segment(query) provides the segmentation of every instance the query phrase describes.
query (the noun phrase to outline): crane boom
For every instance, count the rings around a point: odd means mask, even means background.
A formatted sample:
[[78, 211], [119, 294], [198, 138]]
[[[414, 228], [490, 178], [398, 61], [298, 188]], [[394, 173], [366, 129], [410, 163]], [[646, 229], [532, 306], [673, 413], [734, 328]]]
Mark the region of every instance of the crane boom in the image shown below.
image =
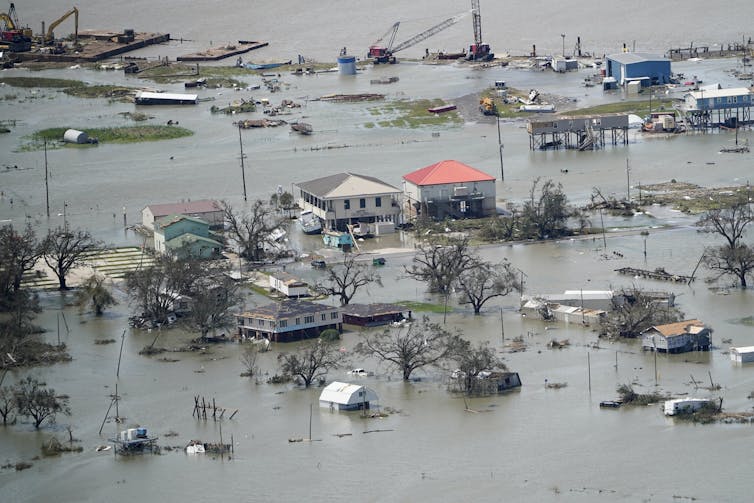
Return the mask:
[[448, 19], [418, 34], [399, 44], [395, 47], [391, 49], [392, 54], [410, 47], [422, 41], [455, 24], [465, 16], [465, 12], [464, 14], [458, 15]]
[[472, 0], [472, 18], [474, 34], [474, 40], [477, 45], [482, 43], [481, 21], [480, 4], [480, 0]]
[[392, 47], [395, 38], [401, 21], [397, 21], [399, 22], [394, 23], [388, 31], [374, 42], [371, 46], [376, 46], [382, 42], [385, 38], [389, 37], [389, 42], [385, 45], [388, 49]]

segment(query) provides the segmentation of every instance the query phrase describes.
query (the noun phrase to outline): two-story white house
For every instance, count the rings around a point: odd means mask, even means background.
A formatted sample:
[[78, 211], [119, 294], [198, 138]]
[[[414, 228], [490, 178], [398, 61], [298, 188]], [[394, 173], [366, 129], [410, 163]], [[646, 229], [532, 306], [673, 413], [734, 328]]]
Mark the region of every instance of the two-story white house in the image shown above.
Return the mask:
[[325, 229], [345, 231], [349, 225], [370, 226], [375, 234], [392, 232], [399, 221], [401, 212], [400, 197], [400, 190], [374, 177], [348, 173], [337, 174], [295, 184], [298, 191], [298, 204], [302, 211], [310, 210], [322, 220]]
[[476, 218], [494, 215], [496, 211], [496, 197], [495, 178], [477, 169], [455, 160], [444, 160], [408, 174], [404, 176], [404, 195], [406, 199], [408, 219], [423, 215], [439, 220], [447, 218]]

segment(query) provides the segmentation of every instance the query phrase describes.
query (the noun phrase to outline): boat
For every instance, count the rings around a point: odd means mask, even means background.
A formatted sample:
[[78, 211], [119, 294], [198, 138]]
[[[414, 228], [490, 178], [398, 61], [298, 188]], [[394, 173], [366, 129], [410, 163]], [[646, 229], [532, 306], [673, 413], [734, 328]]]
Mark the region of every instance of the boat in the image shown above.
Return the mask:
[[276, 68], [281, 66], [290, 65], [292, 61], [290, 60], [284, 62], [270, 63], [259, 64], [247, 63], [244, 67], [251, 70], [264, 70]]
[[426, 110], [430, 113], [434, 113], [437, 114], [447, 112], [454, 110], [456, 110], [456, 105], [450, 104], [447, 105], [429, 108]]
[[361, 368], [355, 368], [353, 369], [348, 371], [347, 374], [353, 376], [363, 377], [374, 376], [373, 372], [366, 371], [365, 369]]
[[450, 53], [443, 52], [439, 52], [436, 57], [440, 60], [455, 60], [459, 59], [466, 58], [466, 51], [464, 50], [461, 52], [448, 52]]
[[622, 405], [622, 401], [606, 400], [605, 401], [601, 401], [599, 405], [602, 408], [618, 408]]
[[310, 265], [314, 268], [319, 269], [325, 269], [326, 267], [326, 262], [323, 260], [312, 260]]
[[302, 211], [298, 219], [299, 225], [304, 233], [310, 235], [320, 234], [322, 232], [322, 228], [320, 219], [310, 210]]
[[189, 81], [184, 83], [184, 87], [187, 88], [195, 88], [203, 86], [205, 86], [207, 82], [207, 78], [200, 78], [200, 79]]
[[386, 262], [385, 258], [381, 257], [377, 257], [379, 258], [373, 258], [372, 264], [374, 265], [372, 266], [383, 266], [387, 263]]
[[294, 131], [299, 133], [303, 135], [309, 135], [312, 133], [313, 129], [311, 125], [307, 123], [301, 122], [291, 123], [291, 129]]
[[521, 105], [519, 108], [519, 111], [524, 112], [529, 112], [546, 113], [555, 111], [555, 106], [551, 104], [529, 104], [525, 105]]

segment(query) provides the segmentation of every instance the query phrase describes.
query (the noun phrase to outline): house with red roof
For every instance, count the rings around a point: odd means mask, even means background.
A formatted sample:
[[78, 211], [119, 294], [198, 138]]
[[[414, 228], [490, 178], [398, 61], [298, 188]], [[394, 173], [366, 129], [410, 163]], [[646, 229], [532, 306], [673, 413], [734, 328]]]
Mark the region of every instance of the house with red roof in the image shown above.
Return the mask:
[[455, 160], [445, 160], [417, 170], [404, 176], [404, 195], [409, 206], [406, 211], [406, 218], [410, 219], [425, 215], [437, 220], [448, 218], [478, 218], [494, 215], [496, 211], [496, 198], [495, 177]]
[[155, 221], [168, 216], [175, 215], [183, 215], [203, 220], [209, 224], [210, 228], [222, 228], [224, 221], [224, 213], [222, 208], [218, 202], [213, 200], [198, 200], [185, 202], [160, 204], [155, 204], [147, 206], [142, 210], [142, 222], [143, 226], [150, 230], [154, 230], [154, 225]]
[[650, 327], [642, 332], [642, 349], [671, 353], [679, 353], [697, 350], [708, 351], [711, 344], [711, 329], [698, 319], [691, 319], [668, 324]]

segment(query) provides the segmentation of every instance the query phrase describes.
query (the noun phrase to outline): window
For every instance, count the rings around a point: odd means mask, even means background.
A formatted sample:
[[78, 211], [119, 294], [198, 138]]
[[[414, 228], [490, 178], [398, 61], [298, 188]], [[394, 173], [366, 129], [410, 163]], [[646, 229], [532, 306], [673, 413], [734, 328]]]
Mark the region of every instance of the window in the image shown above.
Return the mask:
[[364, 198], [360, 198], [359, 203], [359, 207], [363, 209], [364, 208], [366, 208], [366, 199]]
[[279, 323], [279, 327], [282, 328], [286, 328], [287, 326], [287, 320], [280, 320]]
[[295, 320], [295, 323], [296, 325], [300, 325], [301, 321], [300, 323], [300, 318], [297, 317]]
[[344, 209], [349, 210], [350, 208], [350, 200], [346, 199], [345, 201], [344, 199]]
[[338, 313], [336, 312], [331, 312], [331, 319], [337, 319], [338, 317]]
[[381, 197], [376, 197], [375, 200], [375, 206], [377, 207], [381, 207]]
[[326, 321], [327, 317], [325, 313], [322, 313], [321, 315], [321, 319], [322, 321]]
[[304, 321], [306, 323], [314, 323], [314, 316], [312, 315], [310, 316], [305, 316]]

